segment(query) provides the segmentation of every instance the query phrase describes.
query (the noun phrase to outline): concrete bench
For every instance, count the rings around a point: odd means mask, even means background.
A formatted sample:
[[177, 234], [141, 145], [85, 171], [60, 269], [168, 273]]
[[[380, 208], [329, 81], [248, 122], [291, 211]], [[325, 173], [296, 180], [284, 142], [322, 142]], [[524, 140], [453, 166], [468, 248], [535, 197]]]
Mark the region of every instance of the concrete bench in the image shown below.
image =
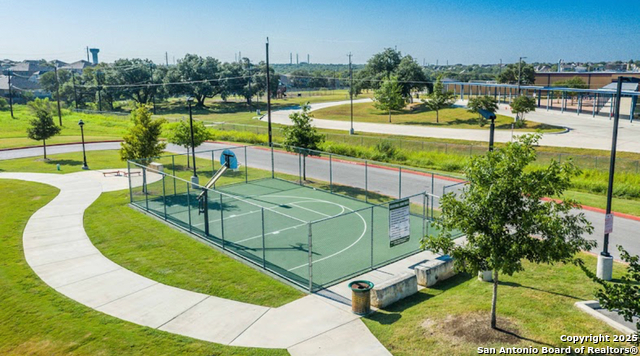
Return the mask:
[[398, 301], [414, 294], [418, 291], [416, 275], [413, 273], [406, 272], [391, 279], [377, 285], [371, 290], [371, 305], [377, 308], [384, 308]]
[[164, 171], [164, 167], [162, 163], [155, 162], [151, 162], [148, 167], [151, 169], [156, 170], [154, 171], [162, 172]]
[[414, 270], [417, 277], [417, 283], [422, 286], [426, 287], [430, 287], [434, 285], [438, 282], [449, 278], [455, 275], [453, 259], [448, 256], [443, 256], [436, 259], [427, 261], [416, 266]]

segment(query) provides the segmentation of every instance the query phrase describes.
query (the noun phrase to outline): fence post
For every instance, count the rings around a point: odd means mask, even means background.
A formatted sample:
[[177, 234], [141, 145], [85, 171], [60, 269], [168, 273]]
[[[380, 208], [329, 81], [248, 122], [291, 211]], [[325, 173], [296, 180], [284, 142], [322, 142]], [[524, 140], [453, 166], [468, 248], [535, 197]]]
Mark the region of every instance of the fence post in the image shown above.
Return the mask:
[[188, 212], [188, 216], [189, 230], [191, 233], [192, 229], [191, 214], [190, 193], [190, 190], [189, 183], [187, 183], [187, 200]]
[[214, 176], [216, 171], [215, 168], [215, 163], [214, 152], [216, 151], [212, 150], [211, 152], [211, 156], [212, 172], [212, 177]]
[[329, 174], [330, 182], [330, 193], [334, 192], [333, 191], [332, 186], [332, 154], [329, 154], [329, 166], [330, 170]]
[[248, 183], [248, 169], [247, 152], [247, 146], [244, 146], [244, 154], [245, 172], [245, 183]]
[[302, 177], [302, 169], [301, 154], [302, 153], [298, 152], [299, 164], [299, 183], [302, 187], [303, 184]]
[[434, 200], [434, 173], [432, 173], [432, 177], [431, 192], [431, 218], [433, 219]]
[[164, 173], [160, 173], [162, 174], [162, 183], [163, 201], [164, 215], [164, 219], [167, 220], [167, 215], [166, 198], [165, 179], [165, 175]]
[[264, 208], [261, 208], [262, 236], [262, 245], [263, 265], [263, 269], [266, 269], [266, 253], [265, 234], [265, 229], [264, 212]]
[[130, 199], [130, 203], [133, 203], [132, 184], [131, 179], [131, 172], [130, 163], [131, 163], [128, 159], [127, 163], [128, 179], [129, 187]]
[[638, 172], [639, 161], [636, 161], [636, 175]]
[[309, 293], [313, 293], [313, 266], [312, 233], [312, 224], [308, 222], [308, 252], [309, 280]]
[[371, 253], [370, 257], [371, 263], [371, 268], [373, 271], [374, 265], [374, 231], [373, 227], [374, 221], [374, 207], [371, 207], [371, 224], [370, 228], [371, 234], [370, 232], [371, 240]]
[[595, 156], [595, 170], [597, 170], [598, 164], [598, 156]]
[[176, 178], [175, 165], [175, 155], [172, 155], [172, 165], [174, 189], [174, 197], [177, 193], [177, 189], [176, 182], [175, 176]]
[[146, 179], [146, 167], [141, 168], [143, 169], [143, 192], [145, 196], [146, 209], [147, 211], [149, 210], [148, 193], [148, 189]]
[[399, 171], [399, 193], [398, 197], [399, 199], [402, 198], [402, 167], [400, 166], [398, 167]]
[[222, 249], [225, 250], [225, 243], [224, 224], [224, 217], [223, 200], [223, 196], [224, 195], [220, 194], [220, 213], [221, 219], [220, 217], [221, 233], [222, 245]]
[[474, 146], [470, 145], [469, 146], [469, 156], [472, 156], [472, 147]]
[[368, 162], [369, 161], [365, 160], [365, 202], [368, 203]]
[[426, 200], [427, 194], [425, 191], [423, 194], [423, 218], [422, 216], [423, 224], [422, 233], [423, 237], [426, 236], [426, 203], [427, 199]]

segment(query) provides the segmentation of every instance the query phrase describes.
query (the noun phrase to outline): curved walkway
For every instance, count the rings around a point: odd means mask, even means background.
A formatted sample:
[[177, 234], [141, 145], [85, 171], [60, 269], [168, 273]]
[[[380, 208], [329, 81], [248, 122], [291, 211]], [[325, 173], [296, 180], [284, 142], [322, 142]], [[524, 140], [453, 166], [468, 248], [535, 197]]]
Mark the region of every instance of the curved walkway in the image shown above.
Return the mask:
[[[292, 355], [352, 355], [362, 353], [369, 355], [391, 355], [369, 331], [359, 318], [337, 303], [316, 295], [310, 295], [278, 308], [270, 308], [243, 303], [180, 289], [159, 283], [134, 273], [116, 264], [107, 258], [92, 244], [83, 227], [84, 212], [103, 192], [126, 189], [129, 181], [123, 177], [104, 177], [99, 170], [62, 175], [31, 173], [0, 173], [0, 179], [16, 179], [49, 184], [60, 189], [59, 195], [32, 216], [25, 227], [23, 239], [25, 258], [37, 275], [52, 288], [72, 299], [106, 314], [138, 324], [203, 340], [227, 345], [268, 348], [287, 348]], [[150, 180], [161, 178], [151, 175]]]
[[[553, 125], [566, 127], [571, 130], [566, 133], [545, 133], [539, 145], [547, 146], [611, 150], [612, 121], [602, 117], [593, 118], [587, 114], [578, 115], [571, 112], [560, 113], [553, 111], [548, 111], [544, 107], [526, 115], [527, 120]], [[461, 129], [442, 127], [377, 123], [359, 122], [354, 120], [354, 131], [359, 132], [405, 136], [481, 141], [488, 142], [490, 133], [485, 129]], [[640, 141], [636, 139], [640, 134], [640, 122], [631, 123], [627, 120], [619, 120], [618, 150], [640, 153]], [[315, 117], [313, 122], [316, 127], [324, 129], [342, 130], [348, 132], [350, 128], [350, 121], [343, 121], [322, 119], [321, 114]], [[288, 115], [299, 110], [288, 109], [272, 111], [272, 121], [279, 124], [292, 125]], [[348, 100], [313, 104], [310, 105], [312, 111], [334, 106], [350, 104]], [[508, 142], [513, 138], [510, 130], [495, 130], [495, 142]], [[507, 104], [500, 104], [498, 114], [514, 117]], [[354, 103], [360, 103], [371, 102], [370, 98], [354, 100]], [[466, 106], [467, 101], [457, 100], [456, 106]]]

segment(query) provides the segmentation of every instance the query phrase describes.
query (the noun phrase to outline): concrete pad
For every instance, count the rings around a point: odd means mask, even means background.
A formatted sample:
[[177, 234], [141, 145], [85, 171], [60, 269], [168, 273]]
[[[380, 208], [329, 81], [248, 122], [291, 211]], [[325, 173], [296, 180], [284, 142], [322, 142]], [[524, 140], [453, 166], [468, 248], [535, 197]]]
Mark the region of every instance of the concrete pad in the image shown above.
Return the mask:
[[25, 250], [25, 257], [29, 265], [33, 267], [77, 258], [99, 253], [99, 252], [88, 239], [74, 241], [45, 246]]
[[289, 353], [293, 356], [323, 356], [327, 355], [336, 356], [351, 356], [355, 355], [378, 356], [389, 356], [391, 354], [369, 331], [362, 321], [358, 319], [350, 322], [313, 338], [298, 344], [288, 349]]
[[35, 273], [46, 283], [52, 287], [56, 288], [99, 275], [121, 269], [122, 267], [107, 259], [99, 253], [66, 261], [46, 264], [41, 266], [31, 266]]
[[160, 328], [162, 330], [189, 336], [194, 338], [217, 343], [226, 344], [230, 343], [270, 309], [270, 308], [210, 296], [206, 299]]
[[278, 308], [270, 310], [240, 336], [231, 343], [231, 345], [238, 346], [273, 348], [286, 348], [316, 336], [326, 331], [340, 326], [358, 318], [356, 315], [339, 309], [313, 296], [307, 296]]
[[186, 311], [205, 299], [207, 295], [188, 291], [160, 284], [157, 284], [102, 306], [96, 309], [107, 314], [141, 325], [157, 328]]
[[96, 308], [159, 283], [150, 279], [143, 277], [123, 268], [76, 282], [57, 289], [61, 293], [75, 300], [92, 308]]

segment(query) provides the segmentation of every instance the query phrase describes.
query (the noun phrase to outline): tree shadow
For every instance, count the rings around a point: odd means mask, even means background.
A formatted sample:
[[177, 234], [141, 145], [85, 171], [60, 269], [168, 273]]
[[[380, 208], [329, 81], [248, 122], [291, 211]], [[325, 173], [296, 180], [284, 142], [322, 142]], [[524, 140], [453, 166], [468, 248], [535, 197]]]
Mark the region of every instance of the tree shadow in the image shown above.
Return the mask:
[[536, 340], [522, 336], [518, 334], [505, 329], [499, 328], [501, 327], [496, 327], [496, 331], [509, 335], [516, 338], [520, 340], [527, 341], [541, 345], [543, 345], [549, 347], [555, 347], [557, 346], [548, 343], [537, 340]]
[[361, 188], [333, 184], [331, 187], [328, 185], [324, 184], [319, 186], [319, 188], [327, 191], [331, 191], [336, 194], [345, 196], [363, 201], [366, 195], [370, 203], [372, 202], [374, 203], [378, 202], [381, 203], [391, 201], [395, 199], [389, 196], [370, 191], [367, 191]]
[[83, 162], [78, 160], [64, 159], [60, 159], [62, 160], [49, 160], [43, 161], [45, 164], [54, 165], [60, 164], [62, 166], [79, 166], [83, 165]]
[[583, 298], [581, 298], [574, 296], [566, 294], [542, 289], [530, 286], [521, 285], [521, 284], [514, 282], [499, 282], [499, 285], [503, 285], [506, 286], [523, 288], [537, 291], [551, 294], [559, 296], [565, 297], [576, 300], [583, 300]]

